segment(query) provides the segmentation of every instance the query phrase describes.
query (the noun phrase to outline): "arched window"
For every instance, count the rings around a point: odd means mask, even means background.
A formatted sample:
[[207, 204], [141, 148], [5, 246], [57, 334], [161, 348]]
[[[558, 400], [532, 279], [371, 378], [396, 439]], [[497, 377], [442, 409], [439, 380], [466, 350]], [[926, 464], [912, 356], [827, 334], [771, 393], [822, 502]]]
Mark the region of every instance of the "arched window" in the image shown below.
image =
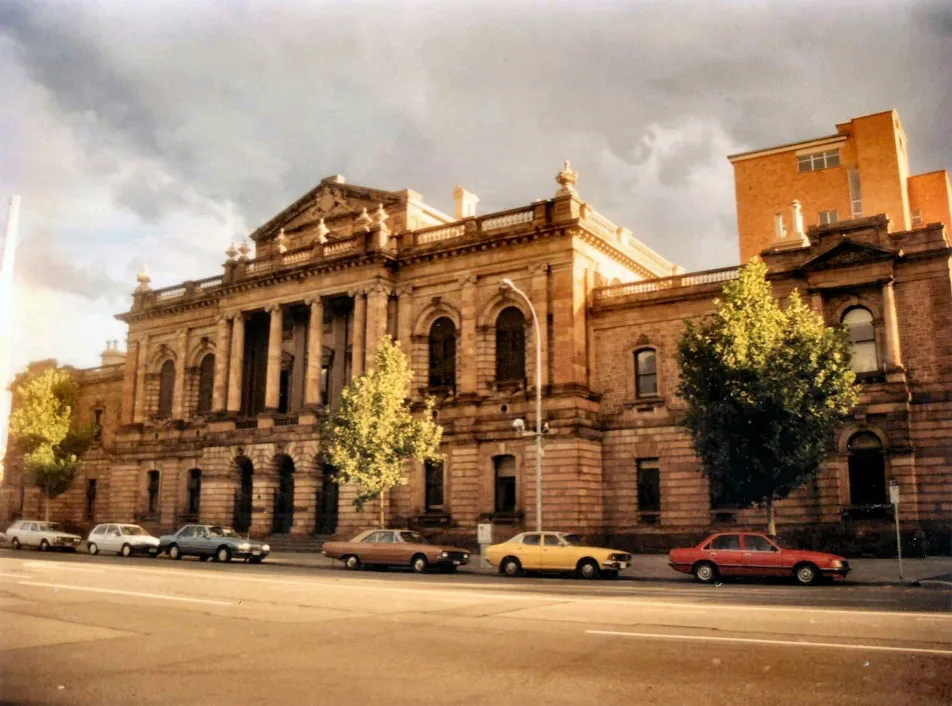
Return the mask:
[[499, 314], [496, 323], [496, 382], [519, 381], [524, 380], [526, 376], [525, 365], [525, 317], [517, 307], [508, 307]]
[[882, 445], [878, 437], [868, 432], [862, 432], [851, 437], [848, 443], [849, 461], [850, 504], [855, 506], [884, 504], [888, 503], [885, 473], [885, 462]]
[[456, 328], [453, 322], [447, 317], [441, 317], [434, 322], [430, 330], [429, 339], [429, 388], [445, 388], [454, 386], [456, 378]]
[[870, 372], [878, 369], [874, 326], [872, 313], [864, 307], [856, 307], [848, 310], [842, 318], [842, 323], [847, 329], [852, 345], [853, 350], [852, 369], [856, 372]]
[[197, 412], [201, 414], [207, 413], [211, 411], [212, 405], [214, 382], [215, 360], [215, 355], [210, 353], [203, 357], [199, 366]]
[[173, 395], [175, 380], [175, 363], [171, 360], [167, 360], [161, 367], [159, 382], [158, 417], [167, 417], [171, 416], [172, 410]]
[[516, 511], [516, 461], [514, 456], [509, 455], [494, 456], [495, 486], [495, 511], [504, 513]]
[[636, 397], [655, 397], [658, 393], [658, 383], [656, 353], [655, 349], [641, 349], [634, 353], [636, 389]]

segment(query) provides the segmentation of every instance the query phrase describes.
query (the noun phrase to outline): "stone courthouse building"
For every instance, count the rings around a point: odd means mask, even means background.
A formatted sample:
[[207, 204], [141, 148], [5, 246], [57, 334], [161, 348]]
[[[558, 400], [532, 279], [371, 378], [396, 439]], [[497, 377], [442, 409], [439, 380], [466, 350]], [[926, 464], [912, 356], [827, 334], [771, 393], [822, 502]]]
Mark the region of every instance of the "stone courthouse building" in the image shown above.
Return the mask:
[[[546, 527], [613, 536], [617, 543], [661, 543], [715, 526], [762, 523], [759, 511], [732, 507], [730, 488], [711, 488], [681, 426], [674, 352], [686, 318], [710, 314], [713, 300], [738, 268], [685, 273], [583, 200], [576, 188], [577, 175], [566, 162], [554, 197], [498, 213], [476, 215], [477, 196], [457, 186], [453, 217], [430, 207], [414, 191], [381, 191], [329, 177], [250, 235], [255, 247], [230, 248], [220, 275], [156, 290], [142, 274], [129, 311], [118, 316], [129, 326], [127, 353], [109, 343], [101, 367], [76, 372], [83, 386], [79, 418], [100, 430], [75, 488], [54, 502], [57, 517], [86, 525], [107, 519], [135, 520], [157, 531], [200, 518], [291, 544], [316, 536], [347, 535], [376, 522], [376, 507], [352, 508], [353, 489], [334, 483], [334, 470], [320, 459], [320, 424], [350, 379], [368, 369], [380, 338], [390, 334], [408, 352], [415, 375], [411, 393], [417, 403], [432, 394], [443, 431], [443, 463], [408, 466], [408, 484], [395, 490], [386, 501], [389, 521], [473, 538], [477, 522], [495, 522], [499, 536], [535, 525], [534, 440], [513, 431], [514, 418], [533, 424], [536, 369], [541, 365], [544, 417], [551, 430], [545, 439], [543, 509]], [[741, 263], [758, 254], [767, 262], [778, 298], [797, 288], [829, 324], [849, 328], [863, 394], [853, 416], [831, 440], [831, 458], [817, 479], [777, 507], [782, 526], [878, 531], [889, 517], [887, 483], [899, 481], [905, 529], [941, 538], [952, 525], [952, 261], [949, 181], [946, 172], [910, 176], [899, 118], [891, 111], [838, 125], [836, 135], [730, 157], [735, 170]], [[13, 463], [0, 495], [3, 516], [36, 515], [41, 505], [37, 490], [25, 486]], [[542, 330], [538, 361], [531, 312], [522, 299], [500, 285], [508, 277], [531, 299]]]

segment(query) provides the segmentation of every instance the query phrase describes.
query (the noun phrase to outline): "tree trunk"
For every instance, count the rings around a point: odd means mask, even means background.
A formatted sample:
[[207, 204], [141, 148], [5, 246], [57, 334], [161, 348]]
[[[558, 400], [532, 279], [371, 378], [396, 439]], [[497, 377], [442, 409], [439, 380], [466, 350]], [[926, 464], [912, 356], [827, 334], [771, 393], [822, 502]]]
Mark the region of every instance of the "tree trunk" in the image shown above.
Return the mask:
[[387, 490], [383, 490], [379, 496], [380, 518], [380, 528], [383, 529], [385, 528], [385, 502], [387, 494]]
[[776, 536], [776, 526], [774, 502], [773, 496], [767, 500], [766, 508], [767, 510], [767, 535]]

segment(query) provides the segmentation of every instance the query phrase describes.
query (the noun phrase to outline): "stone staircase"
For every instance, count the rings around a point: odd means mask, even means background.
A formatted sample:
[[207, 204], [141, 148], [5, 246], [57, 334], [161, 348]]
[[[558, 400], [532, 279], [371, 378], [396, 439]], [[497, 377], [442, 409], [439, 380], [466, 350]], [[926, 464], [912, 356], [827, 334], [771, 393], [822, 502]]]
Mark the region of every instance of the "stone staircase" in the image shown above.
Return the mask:
[[315, 553], [319, 553], [324, 542], [330, 539], [330, 535], [308, 535], [304, 536], [281, 534], [273, 534], [263, 540], [269, 544], [272, 552]]

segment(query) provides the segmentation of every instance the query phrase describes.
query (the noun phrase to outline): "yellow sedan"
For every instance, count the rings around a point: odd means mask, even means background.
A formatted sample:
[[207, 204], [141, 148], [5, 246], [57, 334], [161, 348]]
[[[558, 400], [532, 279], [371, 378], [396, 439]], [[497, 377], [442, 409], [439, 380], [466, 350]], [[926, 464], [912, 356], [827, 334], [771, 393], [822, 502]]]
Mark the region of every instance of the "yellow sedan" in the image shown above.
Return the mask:
[[579, 535], [556, 532], [523, 532], [505, 542], [488, 547], [484, 558], [501, 573], [511, 577], [522, 575], [526, 571], [557, 572], [574, 572], [583, 579], [615, 578], [620, 570], [627, 568], [632, 560], [630, 554], [610, 549], [586, 546]]

